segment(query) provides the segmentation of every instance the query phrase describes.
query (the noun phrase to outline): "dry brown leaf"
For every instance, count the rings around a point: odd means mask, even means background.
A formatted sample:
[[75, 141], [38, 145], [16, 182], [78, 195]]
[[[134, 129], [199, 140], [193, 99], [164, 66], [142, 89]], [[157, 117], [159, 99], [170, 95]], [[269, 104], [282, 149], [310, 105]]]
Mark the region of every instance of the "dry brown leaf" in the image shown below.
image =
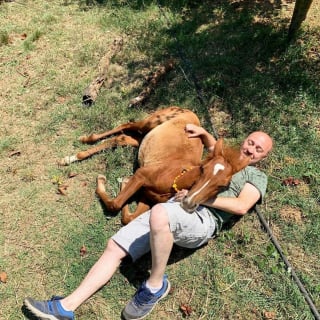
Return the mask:
[[300, 184], [301, 183], [300, 180], [293, 177], [289, 177], [287, 178], [282, 181], [282, 185], [287, 186], [296, 186]]
[[276, 318], [276, 313], [273, 311], [264, 311], [263, 314], [264, 319], [267, 320], [275, 320]]
[[67, 195], [66, 191], [68, 187], [68, 185], [61, 185], [58, 189], [58, 193], [62, 195]]
[[180, 309], [182, 312], [184, 316], [190, 316], [192, 312], [192, 308], [189, 305], [183, 304], [180, 307]]
[[173, 294], [175, 290], [175, 287], [171, 286], [169, 293], [169, 294]]
[[1, 272], [0, 275], [0, 282], [5, 283], [7, 282], [7, 273], [5, 272]]
[[17, 150], [16, 151], [12, 151], [9, 155], [9, 157], [18, 156], [22, 155], [21, 154], [21, 152]]
[[86, 247], [83, 245], [82, 246], [80, 249], [80, 256], [82, 257], [86, 255], [87, 251]]
[[78, 175], [78, 173], [72, 172], [70, 172], [68, 176], [68, 178], [72, 178]]

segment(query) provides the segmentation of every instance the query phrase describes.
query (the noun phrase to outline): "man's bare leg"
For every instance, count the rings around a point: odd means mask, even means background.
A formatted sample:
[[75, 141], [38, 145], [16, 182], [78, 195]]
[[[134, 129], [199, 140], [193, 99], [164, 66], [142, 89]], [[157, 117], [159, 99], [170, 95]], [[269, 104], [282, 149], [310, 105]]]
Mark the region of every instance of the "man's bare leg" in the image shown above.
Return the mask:
[[151, 274], [148, 280], [142, 284], [132, 299], [127, 304], [123, 310], [122, 315], [124, 319], [141, 319], [147, 316], [153, 309], [160, 300], [167, 296], [171, 288], [170, 283], [165, 274], [164, 275], [166, 267], [173, 244], [173, 236], [170, 229], [168, 215], [166, 210], [160, 203], [151, 209], [149, 222], [150, 228], [150, 243], [152, 259], [152, 265]]
[[159, 203], [152, 208], [150, 216], [150, 242], [152, 258], [152, 264], [151, 275], [147, 281], [147, 285], [153, 288], [160, 288], [163, 284], [163, 278], [167, 264], [173, 245], [173, 236], [169, 226], [169, 221], [166, 209]]
[[127, 252], [111, 239], [110, 239], [106, 248], [104, 252], [96, 263], [92, 267], [87, 275], [76, 290], [71, 293], [71, 294], [60, 301], [63, 307], [67, 310], [74, 311], [84, 302], [89, 298], [98, 290], [102, 287], [108, 282], [115, 272], [120, 264], [122, 259], [127, 255]]

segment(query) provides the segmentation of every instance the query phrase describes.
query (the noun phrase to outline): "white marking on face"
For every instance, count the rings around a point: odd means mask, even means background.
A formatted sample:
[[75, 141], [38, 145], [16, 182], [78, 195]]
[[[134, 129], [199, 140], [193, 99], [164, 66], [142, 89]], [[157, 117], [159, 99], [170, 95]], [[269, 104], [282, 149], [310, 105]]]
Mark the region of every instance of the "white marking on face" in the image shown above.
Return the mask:
[[208, 184], [210, 181], [211, 180], [208, 181], [197, 191], [189, 198], [189, 201], [191, 201], [193, 197], [200, 193]]
[[225, 168], [225, 166], [219, 163], [218, 163], [214, 166], [213, 175], [216, 175], [220, 170], [224, 170]]

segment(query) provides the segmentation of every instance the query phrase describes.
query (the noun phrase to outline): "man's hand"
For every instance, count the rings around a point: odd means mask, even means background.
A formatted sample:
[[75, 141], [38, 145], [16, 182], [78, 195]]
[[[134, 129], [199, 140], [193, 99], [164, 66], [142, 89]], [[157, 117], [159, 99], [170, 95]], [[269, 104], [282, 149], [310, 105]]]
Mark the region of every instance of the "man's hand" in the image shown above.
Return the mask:
[[185, 129], [185, 130], [187, 133], [189, 138], [200, 137], [206, 133], [206, 130], [203, 128], [199, 126], [192, 124], [186, 124]]
[[183, 198], [187, 195], [188, 191], [189, 190], [183, 189], [179, 191], [175, 194], [174, 200], [177, 202], [181, 202]]
[[199, 137], [206, 148], [208, 148], [209, 151], [213, 151], [214, 147], [216, 143], [216, 139], [202, 127], [192, 124], [186, 124], [185, 129], [186, 133], [188, 134], [188, 138], [194, 138]]

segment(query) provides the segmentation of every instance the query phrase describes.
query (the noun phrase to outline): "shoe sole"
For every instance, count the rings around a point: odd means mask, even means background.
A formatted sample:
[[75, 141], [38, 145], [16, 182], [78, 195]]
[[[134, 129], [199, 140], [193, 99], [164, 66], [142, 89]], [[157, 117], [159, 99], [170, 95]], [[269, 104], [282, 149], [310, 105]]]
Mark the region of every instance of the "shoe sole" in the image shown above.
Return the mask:
[[143, 316], [139, 318], [126, 318], [126, 316], [122, 313], [123, 318], [126, 320], [140, 320], [146, 318], [153, 310], [160, 300], [161, 300], [167, 296], [170, 291], [171, 287], [171, 285], [168, 279], [167, 281], [168, 285], [166, 291], [164, 293], [157, 301], [149, 311], [148, 313]]
[[52, 315], [49, 315], [42, 312], [36, 308], [26, 299], [25, 301], [24, 299], [24, 305], [33, 315], [37, 317], [41, 320], [59, 320], [59, 319]]

